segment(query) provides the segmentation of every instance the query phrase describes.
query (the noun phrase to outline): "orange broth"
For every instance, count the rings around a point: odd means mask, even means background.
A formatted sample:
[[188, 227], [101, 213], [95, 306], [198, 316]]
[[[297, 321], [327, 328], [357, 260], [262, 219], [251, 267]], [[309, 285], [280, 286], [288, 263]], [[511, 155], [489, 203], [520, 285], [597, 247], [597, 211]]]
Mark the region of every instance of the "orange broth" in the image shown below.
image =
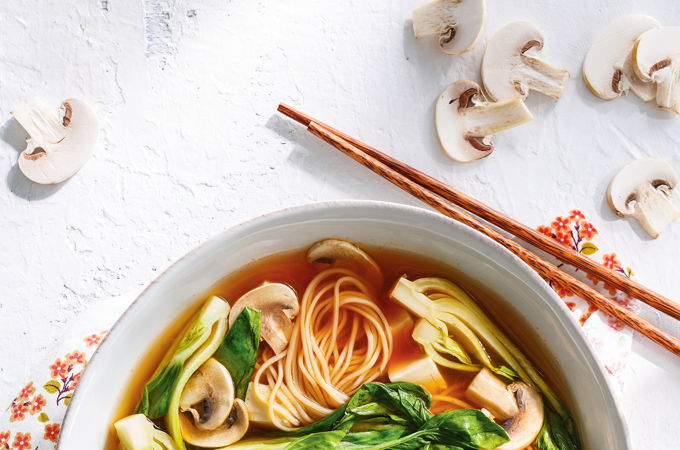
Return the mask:
[[[311, 279], [318, 273], [318, 269], [307, 263], [304, 250], [278, 254], [257, 260], [220, 280], [201, 300], [192, 305], [188, 305], [187, 309], [150, 348], [140, 365], [135, 368], [131, 375], [126, 392], [110, 423], [133, 413], [146, 383], [150, 379], [166, 353], [208, 296], [216, 295], [232, 303], [245, 293], [259, 285], [264, 281], [285, 283], [292, 287], [300, 296]], [[405, 252], [362, 246], [375, 260], [382, 269], [385, 280], [384, 287], [375, 287], [379, 302], [388, 319], [393, 319], [401, 313], [402, 309], [388, 298], [388, 293], [395, 281], [404, 274], [413, 279], [426, 276], [447, 278], [461, 285], [480, 305], [538, 367], [540, 372], [564, 400], [565, 396], [560, 388], [563, 384], [553, 365], [544, 345], [530, 338], [524, 323], [502, 308], [488, 289], [473, 282], [462, 273], [442, 263]], [[390, 364], [400, 365], [421, 357], [423, 352], [407, 333], [400, 333], [395, 337]], [[439, 367], [447, 383], [448, 395], [470, 402], [464, 397], [464, 390], [476, 373], [456, 371]], [[118, 449], [117, 438], [112, 426], [105, 449]], [[441, 406], [434, 403], [432, 412], [440, 412]], [[387, 381], [386, 375], [379, 381]], [[447, 409], [451, 409], [447, 402]]]

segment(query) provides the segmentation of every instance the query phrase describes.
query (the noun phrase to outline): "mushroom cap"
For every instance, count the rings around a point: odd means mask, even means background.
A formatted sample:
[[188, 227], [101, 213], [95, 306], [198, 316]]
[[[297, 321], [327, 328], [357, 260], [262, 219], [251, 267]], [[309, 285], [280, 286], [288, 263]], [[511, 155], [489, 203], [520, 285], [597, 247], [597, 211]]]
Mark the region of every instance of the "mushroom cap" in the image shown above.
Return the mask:
[[228, 370], [214, 358], [209, 358], [190, 378], [183, 389], [180, 399], [180, 411], [191, 413], [194, 419], [194, 424], [197, 429], [207, 431], [214, 430], [225, 422], [233, 406], [235, 395], [233, 380]]
[[514, 382], [508, 386], [508, 390], [514, 393], [518, 408], [518, 414], [508, 421], [503, 426], [511, 440], [496, 449], [497, 450], [521, 450], [527, 448], [534, 442], [542, 427], [544, 419], [544, 407], [541, 395], [528, 385], [522, 382]]
[[446, 87], [436, 102], [435, 113], [435, 122], [440, 145], [447, 155], [458, 161], [467, 162], [480, 159], [490, 155], [493, 150], [492, 135], [500, 131], [514, 127], [532, 120], [532, 116], [521, 99], [517, 97], [493, 103], [487, 103], [478, 84], [469, 80], [459, 80]]
[[486, 20], [486, 7], [485, 0], [434, 0], [413, 10], [412, 15], [415, 38], [437, 34], [441, 50], [448, 54], [455, 55], [464, 53], [472, 49], [476, 44], [481, 36]]
[[293, 327], [292, 319], [299, 313], [299, 305], [297, 295], [293, 289], [282, 283], [265, 283], [253, 289], [242, 296], [233, 304], [229, 316], [229, 326], [231, 327], [238, 316], [245, 307], [250, 307], [262, 313], [261, 324], [261, 337], [277, 355], [287, 347]]
[[625, 165], [612, 179], [607, 190], [607, 199], [611, 207], [618, 216], [629, 216], [635, 213], [634, 201], [638, 200], [637, 196], [641, 188], [647, 188], [662, 189], [666, 195], [670, 196], [671, 192], [678, 184], [679, 180], [677, 172], [666, 161], [656, 158], [642, 158]]
[[461, 118], [461, 110], [468, 105], [461, 105], [460, 98], [462, 94], [475, 91], [473, 95], [483, 101], [485, 100], [478, 84], [469, 80], [459, 80], [446, 87], [437, 100], [435, 110], [435, 121], [439, 142], [446, 154], [457, 161], [466, 162], [477, 160], [489, 156], [493, 151], [493, 144], [490, 139], [482, 141], [483, 146], [477, 145], [479, 140], [472, 141], [466, 135], [466, 124]]
[[224, 447], [232, 444], [240, 440], [247, 432], [249, 425], [248, 411], [244, 402], [240, 399], [236, 399], [230, 414], [226, 421], [214, 430], [201, 430], [195, 427], [193, 422], [187, 415], [183, 414], [179, 415], [182, 437], [189, 444], [200, 447], [213, 448]]
[[585, 57], [582, 70], [583, 79], [593, 94], [603, 99], [608, 100], [615, 99], [631, 88], [643, 101], [650, 101], [654, 98], [655, 86], [650, 83], [645, 83], [638, 79], [634, 72], [632, 65], [632, 52], [638, 37], [647, 30], [660, 27], [660, 23], [654, 18], [644, 15], [626, 15], [619, 18], [610, 23], [594, 41]]
[[28, 133], [27, 148], [19, 155], [18, 164], [19, 168], [28, 178], [37, 183], [44, 184], [59, 183], [71, 177], [85, 164], [92, 154], [98, 134], [98, 123], [95, 113], [87, 103], [78, 99], [66, 99], [61, 106], [61, 115], [38, 100], [34, 99], [29, 103], [14, 110], [12, 114]]
[[633, 55], [633, 66], [637, 75], [641, 80], [649, 82], [654, 81], [658, 82], [660, 77], [657, 72], [664, 71], [668, 71], [667, 67], [672, 63], [676, 64], [680, 63], [680, 27], [659, 27], [650, 29], [642, 33], [635, 44]]
[[544, 45], [544, 38], [542, 34], [533, 24], [526, 22], [513, 22], [507, 24], [497, 31], [489, 41], [486, 48], [482, 63], [481, 73], [487, 95], [494, 100], [506, 99], [519, 96], [525, 99], [530, 89], [542, 92], [555, 98], [559, 98], [569, 75], [567, 71], [555, 68], [541, 61], [537, 57]]
[[383, 281], [382, 272], [380, 268], [377, 264], [366, 252], [356, 245], [346, 240], [332, 238], [330, 239], [325, 239], [314, 244], [308, 249], [306, 256], [307, 261], [311, 264], [318, 264], [348, 269], [356, 273], [377, 286], [381, 286]]

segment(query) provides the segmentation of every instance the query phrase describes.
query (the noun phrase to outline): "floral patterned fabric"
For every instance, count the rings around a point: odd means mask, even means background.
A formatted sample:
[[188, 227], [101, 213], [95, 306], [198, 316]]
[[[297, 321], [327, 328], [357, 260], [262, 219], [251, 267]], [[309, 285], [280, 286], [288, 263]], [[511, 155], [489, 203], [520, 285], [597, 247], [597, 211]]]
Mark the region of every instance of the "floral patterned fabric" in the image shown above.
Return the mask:
[[138, 294], [137, 293], [111, 299], [94, 306], [80, 316], [70, 327], [68, 332], [60, 340], [58, 345], [48, 353], [47, 359], [34, 368], [32, 378], [18, 388], [7, 409], [0, 407], [0, 450], [33, 450], [54, 449], [57, 445], [64, 415], [86, 365], [92, 355], [101, 342], [115, 318], [119, 316]]
[[[135, 293], [107, 301], [93, 307], [79, 318], [45, 363], [37, 367], [31, 380], [18, 387], [16, 395], [5, 412], [0, 415], [0, 450], [34, 450], [56, 448], [62, 420], [85, 367], [89, 359], [106, 334], [108, 328], [137, 295]], [[563, 300], [600, 358], [607, 372], [621, 386], [632, 342], [632, 332], [620, 322], [599, 311], [580, 298], [573, 295], [566, 286], [548, 282]], [[578, 210], [572, 210], [566, 215], [557, 217], [548, 224], [539, 226], [537, 230], [562, 244], [600, 261], [603, 265], [628, 277], [634, 276], [632, 270], [623, 266], [616, 253], [609, 250], [603, 250], [604, 245], [595, 226]], [[570, 266], [554, 261], [559, 267], [586, 282], [627, 308], [636, 309], [636, 302], [613, 287], [599, 281]]]

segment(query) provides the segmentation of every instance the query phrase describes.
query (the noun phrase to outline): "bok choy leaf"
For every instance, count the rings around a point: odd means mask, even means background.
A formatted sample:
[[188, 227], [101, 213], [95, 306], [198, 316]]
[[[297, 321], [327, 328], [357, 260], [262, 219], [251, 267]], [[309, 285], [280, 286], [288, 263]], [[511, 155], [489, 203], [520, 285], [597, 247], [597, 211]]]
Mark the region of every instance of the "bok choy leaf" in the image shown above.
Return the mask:
[[352, 450], [407, 449], [487, 449], [495, 448], [509, 440], [505, 430], [478, 410], [456, 410], [434, 415], [429, 412], [431, 396], [418, 385], [407, 383], [392, 383], [388, 384], [370, 383], [362, 386], [347, 403], [326, 418], [298, 430], [287, 432], [263, 441], [246, 440], [229, 447], [236, 450], [283, 449], [287, 450], [316, 448]]
[[178, 382], [186, 362], [210, 337], [216, 324], [226, 320], [230, 307], [227, 302], [218, 297], [211, 297], [206, 302], [179, 339], [177, 344], [168, 351], [152, 378], [144, 387], [142, 397], [136, 412], [141, 413], [152, 419], [159, 418], [167, 414], [170, 406], [170, 401], [177, 389]]
[[[450, 334], [479, 362], [497, 374], [512, 379], [519, 378], [542, 394], [546, 401], [546, 413], [543, 428], [537, 439], [537, 444], [545, 445], [540, 450], [554, 450], [549, 446], [557, 442], [562, 446], [553, 447], [562, 450], [580, 448], [578, 435], [570, 412], [526, 357], [512, 342], [488, 317], [467, 293], [450, 281], [439, 278], [423, 278], [411, 281], [403, 277], [397, 283], [390, 296], [413, 313], [430, 323], [433, 327], [440, 328], [443, 322]], [[485, 348], [489, 348], [503, 360], [501, 365], [493, 364]]]
[[152, 422], [142, 414], [135, 414], [116, 421], [114, 426], [123, 450], [177, 450], [170, 436], [161, 430], [156, 428]]
[[261, 312], [246, 306], [237, 317], [213, 357], [225, 366], [233, 379], [237, 398], [245, 399], [249, 383], [253, 374], [258, 354], [261, 330]]

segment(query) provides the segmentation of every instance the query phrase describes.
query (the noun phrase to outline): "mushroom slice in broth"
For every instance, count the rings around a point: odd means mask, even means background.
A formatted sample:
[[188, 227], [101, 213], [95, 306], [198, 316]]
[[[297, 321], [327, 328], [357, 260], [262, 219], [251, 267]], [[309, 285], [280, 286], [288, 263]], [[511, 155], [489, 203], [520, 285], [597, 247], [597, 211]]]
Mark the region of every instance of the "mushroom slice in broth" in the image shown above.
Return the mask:
[[262, 313], [261, 326], [261, 337], [272, 349], [277, 355], [287, 347], [293, 327], [292, 319], [299, 313], [299, 303], [295, 291], [285, 284], [279, 283], [266, 283], [246, 293], [233, 304], [229, 316], [229, 323], [231, 327], [242, 310], [247, 307], [257, 310]]
[[191, 413], [194, 419], [194, 424], [198, 430], [213, 430], [224, 423], [232, 409], [235, 392], [232, 379], [227, 369], [214, 358], [210, 358], [193, 374], [185, 386], [180, 398], [180, 411]]
[[309, 263], [324, 266], [345, 268], [354, 272], [370, 281], [378, 286], [382, 285], [383, 280], [382, 271], [375, 261], [363, 250], [355, 244], [345, 240], [339, 239], [326, 239], [316, 243], [310, 247], [306, 254], [306, 258]]

